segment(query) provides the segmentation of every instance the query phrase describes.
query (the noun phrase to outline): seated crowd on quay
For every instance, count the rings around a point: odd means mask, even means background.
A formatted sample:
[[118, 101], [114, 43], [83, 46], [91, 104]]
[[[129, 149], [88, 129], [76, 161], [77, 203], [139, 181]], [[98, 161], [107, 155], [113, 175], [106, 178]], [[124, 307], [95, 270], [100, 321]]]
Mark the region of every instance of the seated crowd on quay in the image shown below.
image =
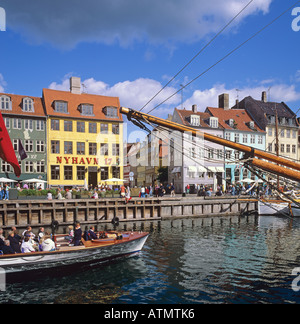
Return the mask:
[[[24, 253], [39, 252], [50, 252], [58, 250], [55, 243], [52, 239], [52, 235], [47, 234], [44, 228], [40, 227], [37, 234], [33, 234], [31, 226], [28, 226], [24, 232], [20, 236], [15, 226], [12, 226], [6, 237], [3, 235], [4, 233], [3, 229], [0, 228], [0, 255], [3, 254], [5, 255], [10, 254]], [[73, 226], [68, 227], [69, 231], [68, 235], [64, 237], [64, 241], [66, 242], [68, 246], [80, 246], [84, 234], [84, 240], [92, 240], [99, 239], [100, 234], [94, 232], [95, 228], [92, 225], [89, 230], [86, 230], [83, 235], [79, 221], [75, 226], [75, 230]]]

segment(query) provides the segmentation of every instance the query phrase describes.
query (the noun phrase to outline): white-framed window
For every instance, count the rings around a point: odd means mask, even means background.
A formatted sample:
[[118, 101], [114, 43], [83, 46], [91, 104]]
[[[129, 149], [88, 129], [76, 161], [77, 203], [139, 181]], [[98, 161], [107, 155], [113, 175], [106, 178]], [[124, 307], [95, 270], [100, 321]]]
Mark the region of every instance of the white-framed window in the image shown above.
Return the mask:
[[273, 135], [273, 128], [269, 127], [268, 130], [268, 136], [272, 137]]
[[255, 144], [255, 135], [250, 135], [250, 144]]
[[33, 152], [33, 140], [25, 140], [25, 151], [28, 152]]
[[261, 144], [259, 145], [263, 144], [263, 136], [262, 135], [258, 135], [258, 144]]
[[0, 109], [3, 110], [12, 110], [12, 105], [11, 98], [9, 96], [3, 95], [0, 98]]
[[4, 118], [4, 122], [7, 129], [11, 128], [10, 127], [10, 119], [8, 118]]
[[33, 99], [26, 97], [27, 98], [23, 98], [22, 110], [25, 112], [34, 112], [34, 103]]
[[36, 130], [39, 131], [44, 131], [45, 127], [44, 121], [42, 120], [36, 120]]
[[10, 164], [4, 161], [2, 161], [1, 169], [3, 173], [8, 173], [12, 172], [12, 168]]
[[247, 134], [243, 134], [243, 142], [244, 144], [248, 143], [248, 135]]
[[33, 130], [33, 120], [27, 119], [25, 119], [24, 122], [24, 126], [25, 130]]
[[45, 142], [41, 140], [37, 140], [36, 143], [36, 152], [40, 153], [45, 152]]
[[25, 173], [33, 173], [34, 171], [34, 165], [32, 161], [26, 161], [25, 164]]
[[231, 133], [227, 132], [226, 134], [225, 132], [225, 139], [231, 141]]
[[218, 119], [217, 117], [210, 117], [210, 127], [213, 128], [218, 128], [219, 124]]
[[235, 143], [239, 143], [240, 141], [240, 134], [239, 133], [235, 133], [234, 135], [234, 139]]
[[13, 118], [13, 129], [22, 129], [22, 120], [18, 118]]
[[36, 164], [36, 172], [39, 173], [44, 173], [45, 171], [45, 162], [43, 161], [37, 161]]
[[55, 112], [64, 113], [68, 113], [68, 103], [63, 101], [55, 101], [55, 102], [54, 106]]
[[13, 139], [13, 146], [15, 151], [18, 152], [19, 148], [19, 140], [17, 139]]

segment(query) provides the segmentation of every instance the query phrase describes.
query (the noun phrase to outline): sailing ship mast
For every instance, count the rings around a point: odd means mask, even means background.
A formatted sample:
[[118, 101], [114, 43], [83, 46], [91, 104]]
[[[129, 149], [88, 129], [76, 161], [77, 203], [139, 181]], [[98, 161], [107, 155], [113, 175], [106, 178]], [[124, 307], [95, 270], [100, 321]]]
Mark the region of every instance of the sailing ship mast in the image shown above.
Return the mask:
[[128, 120], [135, 120], [139, 123], [144, 122], [157, 125], [182, 132], [190, 132], [194, 136], [203, 137], [207, 141], [227, 147], [245, 153], [245, 157], [252, 160], [248, 163], [253, 166], [268, 172], [277, 174], [279, 176], [290, 179], [294, 181], [300, 182], [300, 163], [298, 163], [282, 157], [238, 143], [232, 142], [227, 140], [210, 134], [204, 133], [201, 131], [188, 126], [183, 125], [147, 114], [131, 109], [123, 107], [120, 108], [120, 113], [127, 115]]

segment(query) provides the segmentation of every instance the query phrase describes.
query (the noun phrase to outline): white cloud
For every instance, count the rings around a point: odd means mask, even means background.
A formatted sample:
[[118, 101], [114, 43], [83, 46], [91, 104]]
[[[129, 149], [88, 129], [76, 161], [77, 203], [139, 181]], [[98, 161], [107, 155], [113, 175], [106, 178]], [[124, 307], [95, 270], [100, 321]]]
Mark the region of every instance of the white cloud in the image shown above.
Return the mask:
[[[160, 91], [163, 86], [160, 82], [151, 79], [141, 78], [131, 81], [120, 82], [112, 86], [109, 85], [102, 81], [96, 80], [93, 77], [82, 81], [83, 86], [81, 90], [90, 94], [95, 94], [107, 96], [116, 96], [120, 98], [120, 105], [137, 110], [141, 109], [154, 95]], [[172, 87], [167, 87], [162, 94], [158, 95], [147, 107], [146, 111], [153, 108], [156, 105], [160, 104], [160, 102], [174, 93], [176, 89]], [[50, 89], [69, 91], [69, 80], [70, 74], [67, 74], [60, 83], [52, 82], [49, 86]], [[176, 105], [180, 99], [180, 95], [175, 95], [168, 103], [168, 105]]]
[[[103, 0], [99, 1], [91, 0], [50, 0], [45, 1], [27, 0], [4, 0], [0, 3], [6, 9], [8, 17], [8, 27], [24, 35], [29, 41], [41, 43], [46, 42], [65, 48], [71, 48], [82, 42], [98, 42], [109, 44], [117, 42], [126, 47], [134, 41], [148, 41], [153, 44], [168, 44], [176, 42], [195, 42], [211, 33], [217, 32], [247, 4], [250, 0], [175, 0], [155, 0], [151, 1], [147, 0]], [[245, 12], [236, 22], [236, 25], [249, 15], [268, 12], [272, 0], [256, 0], [249, 6]]]

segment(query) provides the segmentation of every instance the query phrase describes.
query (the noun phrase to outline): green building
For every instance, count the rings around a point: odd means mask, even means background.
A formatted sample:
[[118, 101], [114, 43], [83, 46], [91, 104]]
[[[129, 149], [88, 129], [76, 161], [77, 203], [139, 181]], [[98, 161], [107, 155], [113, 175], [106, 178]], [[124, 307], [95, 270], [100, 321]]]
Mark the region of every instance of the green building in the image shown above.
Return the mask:
[[[20, 181], [26, 180], [34, 178], [42, 180], [47, 180], [46, 175], [46, 154], [47, 150], [46, 145], [46, 117], [41, 98], [9, 94], [0, 93], [0, 108], [3, 117], [19, 162], [22, 173], [19, 179], [16, 177], [11, 166], [2, 160], [0, 162], [0, 177], [11, 178], [9, 179]], [[20, 142], [23, 147], [28, 157], [21, 161], [21, 158], [19, 154]], [[20, 186], [24, 186], [22, 182]]]

